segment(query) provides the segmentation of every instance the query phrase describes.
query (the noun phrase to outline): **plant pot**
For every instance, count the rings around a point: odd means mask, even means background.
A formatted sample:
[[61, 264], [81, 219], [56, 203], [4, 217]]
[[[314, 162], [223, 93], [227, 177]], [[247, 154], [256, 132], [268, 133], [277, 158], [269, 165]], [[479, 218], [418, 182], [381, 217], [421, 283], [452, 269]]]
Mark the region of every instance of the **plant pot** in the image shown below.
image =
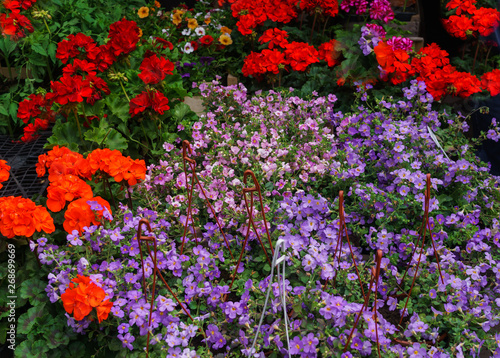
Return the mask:
[[9, 68], [7, 67], [0, 67], [0, 75], [5, 77], [11, 80], [17, 79], [18, 77], [21, 79], [31, 78], [31, 71], [27, 71], [26, 68], [21, 68], [20, 72], [18, 72], [18, 69], [14, 67], [11, 68], [11, 73], [9, 73]]
[[417, 15], [417, 13], [415, 12], [395, 12], [395, 19], [399, 20], [400, 21], [409, 22], [411, 21], [413, 16]]
[[195, 96], [191, 97], [185, 97], [184, 99], [184, 103], [188, 105], [192, 111], [196, 113], [196, 114], [200, 114], [205, 112], [205, 108], [203, 105], [203, 100], [201, 96]]

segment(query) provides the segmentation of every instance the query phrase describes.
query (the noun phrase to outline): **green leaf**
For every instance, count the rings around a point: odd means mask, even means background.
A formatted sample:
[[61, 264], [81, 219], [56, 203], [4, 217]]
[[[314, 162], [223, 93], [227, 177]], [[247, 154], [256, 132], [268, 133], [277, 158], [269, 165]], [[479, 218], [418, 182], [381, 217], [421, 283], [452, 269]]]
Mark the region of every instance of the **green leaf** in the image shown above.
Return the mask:
[[129, 112], [129, 104], [125, 97], [114, 94], [112, 94], [106, 97], [105, 101], [108, 107], [111, 111], [111, 116], [115, 116], [124, 122], [127, 122], [131, 118]]
[[71, 122], [61, 123], [60, 121], [56, 123], [53, 129], [53, 135], [47, 139], [47, 144], [43, 147], [47, 148], [51, 148], [56, 145], [63, 146], [68, 148], [73, 151], [78, 151], [78, 147], [82, 144], [80, 139], [78, 135], [78, 131], [75, 124]]
[[17, 118], [18, 106], [16, 103], [12, 102], [11, 102], [9, 106], [9, 113], [12, 118], [15, 121], [13, 122], [17, 122]]
[[30, 280], [23, 281], [20, 288], [19, 294], [21, 298], [29, 299], [31, 305], [35, 306], [45, 301], [46, 301], [46, 296], [45, 289], [46, 285], [39, 279], [28, 279]]
[[93, 142], [99, 145], [103, 144], [107, 147], [112, 150], [116, 149], [119, 150], [124, 150], [128, 148], [128, 144], [125, 138], [117, 131], [109, 126], [109, 125], [105, 119], [102, 119], [99, 124], [99, 127], [95, 127], [91, 130], [85, 132], [84, 137], [85, 139]]
[[15, 49], [17, 47], [17, 43], [14, 41], [10, 40], [9, 36], [0, 38], [0, 50], [4, 56], [4, 57], [8, 57]]
[[50, 331], [44, 335], [44, 337], [48, 347], [51, 349], [53, 349], [61, 345], [67, 345], [69, 342], [69, 337], [64, 333], [60, 331]]
[[25, 313], [20, 316], [18, 321], [17, 332], [24, 334], [29, 334], [31, 331], [33, 326], [38, 318], [42, 317], [45, 313], [44, 314], [45, 303], [43, 303], [31, 308]]
[[57, 47], [55, 43], [50, 43], [47, 50], [48, 54], [54, 64], [56, 61], [56, 57]]
[[46, 50], [38, 43], [33, 43], [31, 47], [33, 51], [43, 56], [47, 57], [48, 55]]
[[177, 123], [181, 121], [189, 114], [194, 113], [187, 104], [183, 103], [178, 103], [174, 108], [172, 115], [173, 118], [176, 122]]

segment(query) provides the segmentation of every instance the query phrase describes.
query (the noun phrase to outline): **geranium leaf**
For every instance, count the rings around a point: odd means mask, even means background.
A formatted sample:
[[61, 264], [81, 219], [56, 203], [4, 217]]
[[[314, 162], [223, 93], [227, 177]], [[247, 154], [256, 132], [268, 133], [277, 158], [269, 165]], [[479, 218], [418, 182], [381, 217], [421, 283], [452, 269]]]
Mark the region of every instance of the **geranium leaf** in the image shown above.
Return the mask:
[[45, 334], [46, 343], [49, 348], [53, 349], [61, 345], [67, 345], [69, 342], [69, 337], [64, 333], [60, 331], [50, 331], [49, 333]]
[[43, 303], [31, 308], [25, 313], [20, 316], [18, 322], [18, 327], [17, 332], [19, 333], [26, 334], [30, 333], [32, 328], [35, 323], [36, 319], [43, 317], [44, 313], [45, 303]]
[[21, 298], [29, 299], [30, 303], [35, 306], [43, 302], [46, 297], [45, 290], [45, 286], [43, 282], [37, 279], [30, 279], [25, 281], [21, 284], [20, 293]]

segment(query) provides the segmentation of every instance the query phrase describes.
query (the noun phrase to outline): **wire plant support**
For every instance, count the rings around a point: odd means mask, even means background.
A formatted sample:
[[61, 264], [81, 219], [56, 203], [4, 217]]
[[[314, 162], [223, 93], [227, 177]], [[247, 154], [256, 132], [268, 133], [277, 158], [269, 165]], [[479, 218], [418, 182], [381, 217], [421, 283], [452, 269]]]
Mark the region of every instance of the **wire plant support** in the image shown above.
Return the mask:
[[[343, 233], [345, 230], [345, 235], [349, 248], [350, 252], [361, 289], [363, 297], [366, 299], [366, 296], [361, 279], [354, 254], [352, 248], [348, 234], [346, 224], [345, 218], [344, 203], [344, 194], [342, 190], [339, 193], [339, 227], [337, 243], [334, 253], [333, 258], [333, 262], [334, 264], [338, 254], [338, 262], [340, 266], [342, 246]], [[333, 285], [335, 286], [336, 279], [338, 270], [336, 270], [333, 280]], [[327, 280], [324, 285], [324, 289], [329, 281]]]
[[419, 236], [416, 244], [413, 250], [409, 261], [404, 274], [399, 284], [401, 288], [412, 261], [420, 241], [422, 242], [418, 259], [417, 264], [410, 289], [407, 295], [407, 299], [400, 318], [399, 324], [400, 326], [405, 315], [406, 309], [417, 277], [422, 255], [424, 248], [425, 241], [426, 235], [426, 230], [428, 229], [430, 234], [434, 255], [436, 259], [440, 277], [443, 285], [444, 281], [440, 266], [439, 256], [438, 255], [433, 237], [429, 219], [430, 196], [431, 180], [431, 175], [428, 173], [426, 177], [426, 183], [425, 200], [423, 221], [421, 227], [419, 231]]
[[191, 217], [191, 223], [194, 237], [196, 242], [198, 243], [198, 240], [196, 236], [196, 231], [194, 227], [194, 221], [192, 211], [193, 191], [195, 183], [195, 179], [198, 185], [201, 192], [202, 193], [206, 203], [214, 217], [221, 233], [223, 237], [227, 248], [229, 252], [232, 259], [234, 259], [230, 248], [229, 243], [225, 235], [221, 225], [213, 208], [209, 201], [203, 188], [199, 180], [195, 170], [196, 166], [196, 162], [187, 155], [192, 155], [192, 150], [189, 141], [185, 140], [182, 143], [183, 163], [184, 171], [186, 180], [187, 182], [188, 174], [186, 164], [187, 162], [191, 170], [191, 184], [189, 188], [188, 199], [188, 210], [184, 227], [184, 233], [183, 233], [181, 249], [180, 253], [182, 254], [186, 238], [187, 229], [189, 220], [189, 217]]
[[[153, 283], [152, 287], [150, 309], [149, 313], [146, 355], [148, 358], [151, 329], [152, 316], [155, 299], [157, 274], [168, 290], [189, 318], [194, 322], [193, 318], [172, 290], [164, 278], [157, 266], [157, 242], [155, 236], [142, 236], [142, 226], [146, 225], [148, 232], [152, 233], [151, 227], [149, 221], [146, 219], [140, 219], [137, 230], [137, 238], [141, 261], [143, 290], [146, 301], [148, 301], [145, 277], [144, 260], [141, 243], [145, 241], [148, 254], [153, 263]], [[149, 243], [153, 243], [153, 254], [151, 250]], [[201, 333], [205, 336], [204, 331], [200, 328]]]
[[365, 297], [363, 305], [356, 318], [347, 341], [344, 347], [343, 353], [345, 353], [351, 341], [354, 331], [358, 324], [360, 318], [362, 314], [368, 307], [370, 297], [374, 284], [375, 286], [374, 295], [375, 295], [374, 299], [373, 316], [376, 336], [377, 348], [378, 356], [381, 357], [379, 336], [378, 333], [378, 322], [377, 301], [378, 285], [380, 276], [380, 272], [381, 260], [383, 255], [382, 250], [378, 249], [376, 253], [375, 260], [375, 267], [371, 267], [370, 272], [370, 278], [369, 289], [368, 293]]

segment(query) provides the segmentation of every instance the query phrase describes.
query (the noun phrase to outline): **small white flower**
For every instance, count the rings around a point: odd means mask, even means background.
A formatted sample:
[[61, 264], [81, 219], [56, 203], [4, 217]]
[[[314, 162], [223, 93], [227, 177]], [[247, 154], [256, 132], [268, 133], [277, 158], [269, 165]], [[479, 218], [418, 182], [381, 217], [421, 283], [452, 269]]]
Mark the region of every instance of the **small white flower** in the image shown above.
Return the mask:
[[187, 28], [183, 30], [182, 33], [183, 36], [189, 36], [191, 33], [191, 29]]
[[197, 27], [195, 30], [196, 35], [200, 36], [201, 37], [205, 35], [205, 29], [202, 27]]
[[192, 53], [194, 50], [193, 46], [189, 42], [184, 46], [183, 51], [187, 54]]
[[168, 30], [166, 29], [162, 29], [162, 33], [165, 34], [169, 35], [168, 34]]

